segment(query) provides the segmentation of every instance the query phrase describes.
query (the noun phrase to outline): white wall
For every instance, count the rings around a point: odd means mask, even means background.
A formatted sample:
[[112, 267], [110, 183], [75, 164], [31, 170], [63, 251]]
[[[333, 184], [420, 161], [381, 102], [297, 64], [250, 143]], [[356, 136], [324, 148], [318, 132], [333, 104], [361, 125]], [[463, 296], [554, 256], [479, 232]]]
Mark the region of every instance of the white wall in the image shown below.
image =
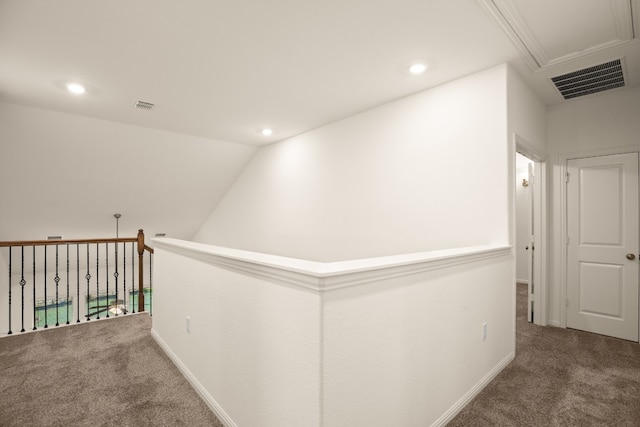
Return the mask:
[[[542, 152], [546, 149], [544, 107], [509, 66], [500, 66], [391, 103], [261, 149], [199, 231], [194, 240], [214, 245], [323, 262], [328, 262], [496, 243], [513, 244], [515, 229], [515, 164], [515, 132]], [[424, 282], [399, 282], [392, 285], [332, 292], [324, 296], [325, 347], [336, 349], [325, 356], [324, 404], [327, 425], [391, 425], [404, 416], [402, 425], [428, 425], [491, 372], [515, 349], [515, 263], [512, 257], [496, 269], [462, 268], [450, 275], [439, 272], [424, 277]], [[484, 318], [496, 334], [486, 354], [476, 341], [482, 324]], [[375, 422], [367, 408], [393, 408]], [[385, 385], [375, 388], [376, 377]], [[415, 340], [422, 333], [426, 340]]]
[[[511, 241], [516, 245], [516, 276], [518, 280], [526, 279], [529, 274], [523, 273], [526, 269], [524, 249], [527, 245], [522, 246], [523, 232], [528, 234], [528, 227], [523, 227], [522, 213], [524, 192], [521, 183], [523, 178], [527, 177], [528, 173], [522, 170], [518, 171], [515, 157], [518, 152], [525, 154], [529, 158], [542, 162], [547, 159], [546, 114], [546, 107], [516, 71], [510, 66], [508, 76], [508, 108], [509, 146], [510, 150], [508, 162], [511, 174], [516, 175], [516, 181], [514, 186], [510, 184], [509, 190], [512, 204], [515, 210], [515, 214], [511, 219], [516, 219], [515, 223], [510, 224]], [[544, 183], [543, 179], [538, 179], [538, 183]]]
[[[225, 422], [230, 420], [238, 426], [319, 426], [320, 402], [318, 387], [320, 380], [320, 302], [316, 293], [303, 289], [258, 278], [253, 275], [240, 274], [197, 260], [158, 248], [155, 255], [155, 272], [153, 333], [182, 369], [186, 369], [197, 381], [209, 404], [214, 406]], [[186, 331], [186, 317], [190, 317], [190, 333]]]
[[[66, 238], [84, 238], [115, 237], [115, 213], [121, 213], [120, 237], [135, 237], [139, 228], [144, 228], [148, 238], [160, 232], [176, 237], [191, 238], [256, 151], [253, 147], [46, 110], [0, 102], [0, 192], [3, 198], [0, 208], [0, 240], [44, 239], [48, 235], [62, 235]], [[146, 115], [154, 112], [139, 112]]]
[[[540, 162], [547, 160], [546, 115], [546, 110], [545, 106], [517, 72], [510, 67], [508, 77], [508, 112], [509, 156], [507, 160], [510, 177], [516, 177], [515, 152], [523, 153]], [[547, 276], [544, 272], [544, 264], [548, 256], [548, 233], [545, 221], [541, 221], [536, 227], [536, 255], [533, 268], [534, 277], [536, 277], [536, 294], [533, 299], [542, 302], [546, 297]], [[514, 211], [509, 223], [510, 240], [516, 247], [517, 258], [520, 262], [519, 272], [514, 271], [514, 275], [517, 279], [522, 280], [522, 243], [518, 241], [518, 236], [516, 216], [517, 212], [517, 190], [521, 185], [510, 180], [509, 185], [509, 201]], [[546, 204], [540, 194], [534, 194], [535, 199], [540, 198], [539, 202], [534, 203], [537, 215], [533, 218], [546, 216]], [[537, 176], [536, 181], [538, 188], [546, 187], [547, 178], [543, 176]], [[546, 317], [542, 308], [540, 310], [542, 320]], [[539, 309], [543, 304], [537, 302]], [[539, 169], [547, 170], [540, 165]]]
[[[328, 427], [350, 426], [355, 427], [384, 426], [418, 427], [443, 424], [477, 392], [515, 356], [513, 302], [513, 258], [509, 256], [498, 259], [471, 263], [401, 278], [328, 292], [324, 294], [323, 363], [325, 373], [323, 391], [324, 425]], [[482, 326], [486, 321], [488, 329], [487, 339], [483, 341]]]
[[637, 146], [640, 142], [640, 88], [606, 93], [565, 103], [548, 109], [548, 133], [550, 154], [555, 156], [562, 154], [588, 152], [610, 148], [616, 148], [630, 146]]
[[533, 91], [513, 68], [509, 66], [508, 81], [508, 118], [509, 134], [510, 140], [515, 133], [521, 141], [527, 145], [530, 150], [536, 152], [531, 154], [537, 154], [544, 161], [547, 151], [547, 137], [546, 132], [547, 126], [546, 107]]
[[560, 191], [564, 184], [560, 168], [563, 158], [589, 155], [608, 154], [617, 151], [640, 150], [640, 89], [636, 88], [630, 90], [614, 91], [565, 103], [548, 109], [548, 125], [549, 156], [553, 166], [551, 188], [552, 218], [550, 234], [551, 238], [551, 258], [548, 319], [549, 323], [557, 326], [561, 326], [561, 294], [562, 276], [560, 260], [562, 248], [561, 241], [561, 206]]
[[506, 95], [507, 66], [500, 66], [382, 106], [290, 139], [261, 149], [229, 191], [197, 234], [194, 240], [217, 245], [320, 261], [353, 259], [447, 248], [507, 242], [509, 238], [509, 196]]
[[[161, 238], [156, 242], [155, 303], [152, 334], [228, 426], [327, 427], [412, 426], [444, 425], [515, 357], [513, 298], [513, 255], [507, 244], [334, 263], [318, 263]], [[483, 339], [483, 323], [487, 323], [487, 338]], [[185, 329], [187, 316], [191, 318], [189, 332]]]

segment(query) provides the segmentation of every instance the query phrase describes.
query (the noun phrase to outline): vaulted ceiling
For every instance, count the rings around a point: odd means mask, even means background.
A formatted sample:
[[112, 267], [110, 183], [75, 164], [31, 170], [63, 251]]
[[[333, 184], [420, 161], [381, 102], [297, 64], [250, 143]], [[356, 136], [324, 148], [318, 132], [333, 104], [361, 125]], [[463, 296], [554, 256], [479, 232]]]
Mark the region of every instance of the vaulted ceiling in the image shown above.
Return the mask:
[[[640, 8], [637, 0], [303, 0], [189, 0], [177, 2], [170, 0], [0, 0], [0, 100], [193, 135], [258, 145], [289, 137], [380, 104], [504, 62], [513, 63], [548, 105], [562, 101], [548, 77], [623, 57], [629, 87], [639, 84], [640, 58], [637, 36], [639, 18], [630, 12]], [[78, 81], [88, 89], [83, 98], [67, 93], [65, 83]], [[416, 77], [406, 70], [415, 62], [427, 63], [428, 71]], [[132, 108], [137, 99], [155, 104], [151, 112]], [[274, 129], [268, 138], [258, 132], [265, 127]]]
[[[615, 61], [625, 82], [617, 91], [640, 85], [640, 0], [158, 0], [0, 0], [0, 101], [17, 108], [0, 108], [0, 123], [11, 124], [10, 133], [0, 131], [0, 190], [4, 198], [0, 206], [0, 238], [43, 238], [46, 233], [65, 234], [70, 227], [82, 235], [111, 229], [114, 213], [121, 211], [132, 231], [141, 226], [179, 238], [189, 238], [208, 215], [258, 147], [296, 135], [384, 103], [504, 63], [511, 63], [548, 106], [565, 102], [551, 78]], [[29, 115], [50, 127], [37, 130], [19, 122]], [[149, 180], [117, 172], [136, 167], [145, 170]], [[67, 83], [81, 83], [87, 90], [82, 96], [68, 92]], [[84, 170], [82, 178], [59, 169], [64, 163]], [[428, 68], [422, 75], [409, 73], [410, 65], [423, 62]], [[133, 108], [137, 100], [154, 104], [153, 109]], [[580, 83], [591, 84], [592, 72], [579, 75]], [[129, 151], [125, 160], [109, 151], [114, 148]], [[273, 129], [271, 136], [260, 134], [263, 127]], [[51, 113], [29, 112], [30, 107]], [[94, 198], [88, 205], [82, 194]]]

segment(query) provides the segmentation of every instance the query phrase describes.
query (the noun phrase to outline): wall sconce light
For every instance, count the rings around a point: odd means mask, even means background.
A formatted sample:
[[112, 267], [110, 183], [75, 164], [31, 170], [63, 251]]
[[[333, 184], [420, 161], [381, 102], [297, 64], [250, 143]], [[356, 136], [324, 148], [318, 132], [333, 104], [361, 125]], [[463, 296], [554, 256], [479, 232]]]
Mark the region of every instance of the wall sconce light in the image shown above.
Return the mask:
[[527, 179], [525, 178], [523, 178], [522, 182], [522, 186], [524, 187], [528, 187], [529, 185], [529, 183]]

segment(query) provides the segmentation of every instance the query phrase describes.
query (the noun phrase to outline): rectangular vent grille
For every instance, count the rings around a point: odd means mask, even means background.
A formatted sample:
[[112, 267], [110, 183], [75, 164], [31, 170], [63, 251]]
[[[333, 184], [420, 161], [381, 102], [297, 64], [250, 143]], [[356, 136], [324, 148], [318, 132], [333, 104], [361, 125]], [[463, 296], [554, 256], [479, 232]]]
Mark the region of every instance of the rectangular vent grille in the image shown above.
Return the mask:
[[621, 60], [618, 59], [613, 61], [551, 78], [552, 81], [565, 100], [625, 86], [625, 82]]
[[142, 101], [139, 100], [135, 102], [134, 107], [134, 108], [139, 109], [147, 110], [148, 111], [153, 109], [154, 105], [153, 103]]

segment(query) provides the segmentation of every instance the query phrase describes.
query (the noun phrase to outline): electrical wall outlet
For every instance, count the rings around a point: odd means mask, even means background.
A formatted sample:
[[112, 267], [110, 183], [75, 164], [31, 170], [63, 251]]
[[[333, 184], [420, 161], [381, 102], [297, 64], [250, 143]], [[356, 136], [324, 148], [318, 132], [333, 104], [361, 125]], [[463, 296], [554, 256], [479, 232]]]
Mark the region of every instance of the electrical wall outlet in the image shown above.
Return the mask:
[[483, 341], [487, 339], [488, 329], [488, 325], [486, 322], [482, 324]]
[[186, 318], [185, 328], [186, 326], [186, 332], [189, 333], [190, 333], [191, 327], [191, 319], [188, 315]]

